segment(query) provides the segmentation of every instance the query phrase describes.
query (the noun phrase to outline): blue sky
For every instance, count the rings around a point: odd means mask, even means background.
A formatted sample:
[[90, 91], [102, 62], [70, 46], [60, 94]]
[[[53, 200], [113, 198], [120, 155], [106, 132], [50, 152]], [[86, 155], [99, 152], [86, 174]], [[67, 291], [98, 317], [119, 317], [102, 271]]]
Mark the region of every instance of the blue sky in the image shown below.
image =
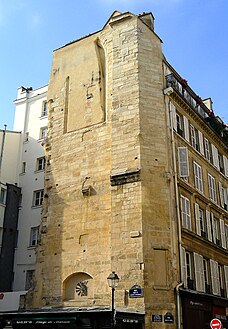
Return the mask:
[[0, 40], [1, 44], [0, 61], [0, 129], [4, 129], [4, 124], [7, 124], [7, 129], [13, 129], [14, 107], [13, 101], [16, 97], [17, 87], [22, 85], [26, 87], [31, 86], [35, 89], [48, 83], [51, 65], [53, 50], [77, 38], [101, 29], [114, 10], [129, 11], [135, 14], [151, 11], [155, 17], [155, 31], [163, 41], [163, 52], [170, 63], [201, 98], [211, 97], [213, 101], [214, 112], [222, 118], [224, 122], [228, 122], [228, 91], [227, 87], [228, 69], [227, 61], [228, 57], [228, 0], [87, 0], [83, 1], [71, 0], [0, 0]]

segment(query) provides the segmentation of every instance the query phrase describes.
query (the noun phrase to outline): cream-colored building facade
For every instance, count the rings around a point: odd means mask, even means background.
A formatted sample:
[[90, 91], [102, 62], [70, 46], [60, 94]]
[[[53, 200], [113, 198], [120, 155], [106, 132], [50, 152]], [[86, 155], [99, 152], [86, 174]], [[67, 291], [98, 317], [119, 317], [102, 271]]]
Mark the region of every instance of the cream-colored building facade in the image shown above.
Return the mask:
[[[198, 328], [206, 328], [209, 318], [218, 315], [223, 321], [226, 314], [228, 286], [227, 227], [227, 133], [223, 123], [212, 117], [211, 101], [207, 100], [204, 104], [165, 59], [161, 49], [162, 41], [154, 31], [154, 19], [151, 13], [137, 15], [115, 11], [100, 31], [70, 43], [54, 52], [47, 97], [49, 110], [48, 133], [45, 143], [46, 163], [44, 197], [34, 287], [27, 296], [24, 306], [28, 312], [17, 315], [22, 317], [22, 322], [14, 320], [15, 328], [30, 321], [30, 328], [37, 327], [36, 319], [41, 319], [54, 328], [110, 328], [111, 318], [111, 291], [106, 281], [110, 272], [115, 271], [120, 279], [115, 292], [115, 320], [117, 328], [180, 328], [189, 329], [195, 318], [200, 320]], [[200, 210], [205, 211], [205, 236], [201, 227], [203, 222]], [[213, 120], [224, 128], [222, 136], [215, 128]], [[208, 283], [204, 279], [204, 263], [208, 266]], [[210, 143], [210, 158], [206, 158], [207, 151], [205, 139]], [[220, 159], [224, 162], [222, 172], [219, 166]], [[209, 211], [211, 220], [216, 218], [218, 222], [209, 222]], [[212, 200], [216, 188], [216, 202]], [[219, 201], [219, 190], [224, 201]], [[186, 320], [188, 311], [191, 317]], [[57, 326], [56, 317], [60, 321]]]

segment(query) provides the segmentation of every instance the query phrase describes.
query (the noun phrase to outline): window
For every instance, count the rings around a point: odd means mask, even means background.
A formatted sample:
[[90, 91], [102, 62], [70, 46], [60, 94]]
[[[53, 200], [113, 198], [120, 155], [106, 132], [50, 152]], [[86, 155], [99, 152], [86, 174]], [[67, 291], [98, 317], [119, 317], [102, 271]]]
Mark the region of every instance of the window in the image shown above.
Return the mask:
[[27, 270], [26, 273], [26, 279], [25, 286], [25, 290], [28, 290], [33, 287], [34, 272], [36, 271], [32, 270]]
[[204, 138], [204, 142], [205, 154], [206, 159], [210, 162], [211, 162], [211, 146], [208, 140], [209, 139]]
[[193, 254], [194, 258], [194, 262], [195, 278], [195, 286], [197, 291], [205, 292], [204, 275], [203, 258], [204, 257], [199, 254], [194, 252]]
[[25, 173], [26, 171], [26, 162], [22, 162], [22, 169], [21, 173]]
[[42, 109], [41, 116], [47, 116], [48, 112], [47, 101], [44, 101], [42, 105]]
[[183, 137], [184, 137], [184, 130], [183, 126], [184, 128], [183, 123], [183, 116], [182, 116], [178, 113], [176, 113], [176, 119], [177, 129], [177, 133]]
[[216, 245], [221, 246], [221, 238], [220, 227], [218, 219], [215, 218], [213, 214], [214, 213], [211, 213], [212, 229], [212, 235], [213, 241]]
[[40, 191], [35, 191], [34, 194], [33, 202], [33, 206], [41, 206], [43, 201], [43, 195], [44, 191], [42, 190], [38, 190]]
[[210, 278], [209, 265], [209, 261], [207, 259], [203, 258], [203, 273], [205, 289], [205, 292], [209, 294], [211, 293]]
[[31, 228], [30, 237], [30, 244], [28, 245], [32, 246], [36, 246], [38, 242], [38, 239], [39, 227], [33, 227]]
[[225, 297], [225, 284], [224, 271], [224, 267], [222, 265], [218, 264], [219, 280], [220, 290], [222, 298], [223, 297]]
[[41, 158], [37, 158], [36, 169], [38, 171], [44, 170], [45, 166], [45, 161], [46, 163], [45, 158], [46, 157], [39, 157]]
[[210, 258], [210, 263], [211, 277], [212, 289], [212, 293], [216, 295], [220, 295], [220, 285], [219, 272], [218, 263], [215, 261], [211, 259]]
[[191, 123], [190, 126], [190, 132], [191, 140], [191, 144], [195, 149], [199, 151], [199, 140], [198, 131]]
[[194, 170], [194, 175], [195, 185], [196, 189], [197, 189], [201, 192], [203, 192], [203, 188], [202, 171], [202, 167], [195, 162], [193, 162]]
[[186, 251], [185, 258], [186, 256], [186, 270], [187, 284], [187, 288], [190, 289], [194, 290], [195, 288], [194, 277], [193, 273], [194, 273], [193, 269], [193, 265], [192, 254], [190, 252]]
[[47, 135], [47, 127], [42, 127], [40, 130], [40, 139], [45, 139]]
[[202, 210], [196, 202], [195, 204], [195, 211], [196, 227], [196, 233], [201, 236], [205, 238], [206, 238], [206, 232], [205, 217], [203, 209]]
[[191, 220], [190, 207], [190, 203], [189, 199], [181, 195], [181, 206], [182, 224], [183, 228], [187, 228], [187, 229], [191, 230]]
[[186, 147], [178, 147], [178, 156], [179, 172], [179, 176], [185, 178], [187, 178], [189, 176], [189, 172], [188, 155], [188, 148]]
[[222, 183], [220, 181], [219, 183], [219, 189], [220, 201], [221, 207], [225, 209], [226, 210], [228, 210], [228, 193], [227, 188], [223, 187]]
[[212, 144], [211, 143], [212, 157], [213, 161], [213, 165], [219, 170], [220, 169], [219, 166], [218, 150], [213, 144]]
[[217, 202], [216, 189], [215, 180], [213, 176], [208, 173], [208, 180], [209, 194], [209, 198], [216, 203]]
[[26, 132], [25, 135], [24, 142], [28, 142], [29, 140], [29, 132]]
[[225, 233], [226, 245], [226, 249], [228, 249], [228, 224], [225, 224], [224, 231], [225, 229]]
[[6, 196], [7, 190], [3, 188], [1, 188], [0, 195], [0, 203], [5, 204], [6, 204]]
[[224, 174], [225, 173], [224, 162], [223, 156], [219, 153], [218, 154], [218, 159], [220, 172]]

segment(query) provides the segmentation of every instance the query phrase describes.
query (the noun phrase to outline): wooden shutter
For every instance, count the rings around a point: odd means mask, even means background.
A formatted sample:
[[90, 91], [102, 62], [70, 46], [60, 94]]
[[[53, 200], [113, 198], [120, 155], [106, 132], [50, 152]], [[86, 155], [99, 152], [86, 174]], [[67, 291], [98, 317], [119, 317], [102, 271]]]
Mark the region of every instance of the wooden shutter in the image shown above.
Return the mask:
[[203, 136], [201, 132], [202, 131], [198, 131], [199, 143], [199, 149], [201, 154], [204, 155], [205, 155], [204, 149]]
[[204, 276], [203, 265], [203, 257], [200, 255], [196, 253], [194, 253], [194, 264], [195, 272], [196, 286], [196, 290], [201, 292], [205, 292]]
[[225, 176], [228, 177], [228, 158], [227, 160], [226, 156], [223, 155], [224, 170]]
[[196, 229], [196, 233], [201, 236], [201, 233], [200, 220], [199, 206], [196, 202], [194, 205], [195, 211], [195, 215]]
[[225, 224], [224, 220], [220, 218], [219, 223], [220, 221], [220, 226], [221, 240], [222, 248], [226, 249], [226, 243], [225, 228]]
[[218, 152], [217, 148], [212, 144], [211, 143], [212, 155], [213, 160], [213, 164], [218, 170], [220, 169], [219, 165]]
[[211, 215], [212, 230], [213, 235], [212, 233], [213, 237], [213, 241], [216, 245], [216, 229], [217, 229], [215, 225], [216, 225], [214, 219], [214, 215], [211, 211], [210, 217]]
[[224, 266], [224, 270], [225, 282], [226, 294], [227, 299], [228, 297], [228, 266]]
[[187, 270], [186, 261], [185, 248], [183, 247], [181, 247], [181, 256], [180, 254], [181, 258], [182, 268], [181, 275], [181, 279], [184, 284], [184, 287], [187, 288]]
[[212, 289], [212, 293], [216, 295], [220, 295], [220, 287], [219, 274], [218, 263], [215, 261], [211, 259], [210, 260], [210, 265], [211, 275]]
[[188, 148], [186, 147], [178, 147], [178, 158], [179, 172], [179, 176], [182, 177], [188, 177], [189, 175], [189, 171], [188, 154]]
[[211, 226], [210, 213], [207, 209], [206, 211], [206, 215], [207, 229], [207, 234], [208, 240], [212, 242], [212, 235]]
[[183, 115], [184, 130], [184, 135], [185, 139], [189, 142], [190, 141], [189, 132], [189, 124], [188, 119], [184, 116]]
[[223, 183], [219, 182], [219, 188], [220, 202], [221, 205], [224, 209], [224, 194], [222, 184]]
[[171, 126], [176, 132], [177, 130], [177, 126], [176, 113], [176, 109], [173, 103], [171, 102], [170, 101], [170, 105], [171, 121], [172, 122]]

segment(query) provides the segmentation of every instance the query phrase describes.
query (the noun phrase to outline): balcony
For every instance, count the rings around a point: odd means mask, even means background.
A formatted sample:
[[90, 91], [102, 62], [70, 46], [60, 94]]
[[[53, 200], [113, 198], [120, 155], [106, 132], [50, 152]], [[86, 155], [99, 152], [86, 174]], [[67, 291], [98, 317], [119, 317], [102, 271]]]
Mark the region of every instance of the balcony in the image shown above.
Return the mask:
[[170, 74], [166, 76], [166, 87], [172, 87], [187, 103], [192, 109], [196, 113], [202, 118], [205, 122], [223, 141], [228, 146], [228, 127], [219, 117], [214, 115], [213, 111], [210, 111], [199, 96], [196, 95], [193, 91], [188, 85], [186, 80], [177, 78], [174, 74]]

